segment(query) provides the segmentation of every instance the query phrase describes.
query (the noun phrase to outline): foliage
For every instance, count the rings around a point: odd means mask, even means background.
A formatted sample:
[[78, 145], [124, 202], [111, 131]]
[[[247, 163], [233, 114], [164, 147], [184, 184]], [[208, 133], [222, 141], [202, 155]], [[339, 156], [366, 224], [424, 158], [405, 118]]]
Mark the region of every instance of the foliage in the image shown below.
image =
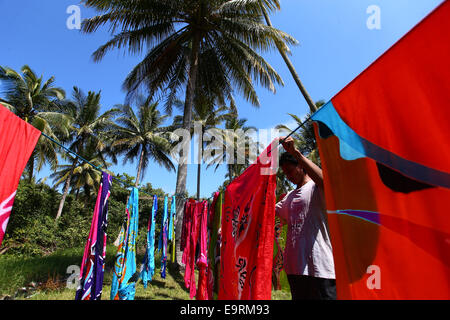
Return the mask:
[[[84, 246], [89, 233], [96, 196], [89, 197], [87, 201], [77, 200], [74, 194], [68, 194], [62, 217], [58, 220], [54, 221], [54, 213], [57, 209], [61, 194], [44, 183], [36, 184], [27, 180], [22, 180], [19, 185], [13, 208], [7, 228], [5, 237], [0, 251], [5, 251], [4, 255], [34, 256], [39, 255], [47, 255], [57, 250]], [[108, 215], [108, 243], [112, 244], [117, 237], [125, 217], [126, 202], [130, 191], [120, 183], [113, 179]], [[146, 240], [148, 217], [150, 216], [153, 198], [145, 193], [140, 192], [139, 210], [140, 216], [139, 223], [138, 246], [144, 248]], [[147, 184], [144, 189], [149, 195], [158, 194], [158, 203], [156, 235], [158, 239], [163, 210], [165, 192], [160, 189], [153, 189], [151, 184]], [[134, 177], [124, 175], [119, 177], [124, 180], [134, 181]]]

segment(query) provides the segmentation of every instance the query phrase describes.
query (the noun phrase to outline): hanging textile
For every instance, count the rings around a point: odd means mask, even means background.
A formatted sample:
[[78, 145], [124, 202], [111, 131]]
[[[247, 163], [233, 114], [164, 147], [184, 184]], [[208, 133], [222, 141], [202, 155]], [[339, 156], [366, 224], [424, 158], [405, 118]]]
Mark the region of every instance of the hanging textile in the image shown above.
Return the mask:
[[206, 200], [201, 203], [201, 211], [199, 233], [199, 242], [200, 244], [199, 257], [197, 261], [197, 266], [199, 271], [199, 275], [198, 286], [196, 297], [197, 300], [208, 300], [207, 285], [207, 273], [208, 263], [207, 256], [208, 234], [208, 204]]
[[354, 80], [313, 116], [314, 123], [322, 164], [329, 225], [335, 263], [337, 295], [339, 299], [450, 299], [450, 219], [449, 214], [450, 180], [450, 109], [447, 105], [450, 100], [450, 43], [448, 33], [450, 29], [450, 1], [445, 1], [433, 12]]
[[222, 239], [220, 271], [219, 300], [245, 300], [270, 299], [273, 255], [275, 206], [276, 170], [271, 166], [278, 162], [273, 161], [278, 155], [277, 149], [278, 139], [270, 144], [264, 152], [258, 157], [257, 161], [248, 168], [226, 188], [224, 211], [222, 218]]
[[159, 240], [158, 251], [162, 251], [161, 260], [161, 276], [164, 280], [166, 276], [167, 251], [168, 237], [168, 198], [169, 197], [165, 196], [164, 201], [164, 206], [163, 219], [161, 223], [161, 231]]
[[280, 220], [277, 216], [276, 218], [275, 227], [275, 244], [276, 252], [273, 263], [273, 277], [274, 289], [277, 290], [281, 290], [280, 276], [283, 268], [284, 259], [282, 246], [280, 244], [280, 240], [282, 229], [282, 225]]
[[186, 266], [184, 279], [186, 288], [189, 289], [191, 299], [196, 295], [197, 291], [194, 271], [196, 262], [195, 259], [201, 226], [201, 221], [204, 210], [207, 210], [207, 201], [197, 202], [191, 198], [185, 205], [185, 216], [186, 228], [185, 226], [186, 240], [185, 247], [183, 253], [182, 261]]
[[157, 201], [157, 197], [158, 196], [154, 195], [153, 200], [153, 205], [151, 211], [151, 215], [149, 219], [148, 225], [147, 240], [147, 244], [146, 251], [143, 262], [141, 268], [140, 279], [141, 277], [145, 289], [147, 287], [147, 283], [152, 280], [155, 270], [154, 252], [155, 234], [155, 227], [156, 223], [155, 219], [158, 205]]
[[103, 279], [105, 264], [106, 251], [108, 203], [110, 192], [112, 177], [108, 174], [102, 171], [102, 178], [95, 206], [89, 235], [86, 243], [80, 270], [79, 285], [76, 293], [75, 300], [100, 300], [102, 292]]
[[116, 256], [116, 260], [111, 289], [111, 300], [134, 300], [135, 290], [135, 284], [139, 275], [136, 271], [136, 240], [138, 232], [138, 188], [133, 188], [130, 195], [126, 210], [127, 220], [122, 226], [119, 237], [119, 245]]
[[222, 193], [217, 191], [214, 195], [213, 201], [210, 207], [210, 237], [208, 253], [208, 259], [207, 284], [208, 300], [212, 300], [215, 298], [213, 294], [218, 295], [218, 289], [220, 257], [219, 234], [220, 225], [222, 212]]
[[172, 249], [171, 260], [173, 264], [175, 261], [175, 236], [174, 221], [176, 213], [176, 200], [175, 196], [172, 196], [171, 205], [170, 219], [169, 226], [169, 233], [168, 240], [171, 241], [172, 241]]
[[189, 200], [185, 202], [183, 214], [182, 229], [180, 241], [180, 249], [183, 253], [182, 259], [182, 263], [185, 264], [186, 248], [186, 243], [188, 243], [190, 234], [190, 230], [191, 220], [190, 212], [191, 208], [190, 207], [192, 202], [196, 203], [194, 199], [190, 199]]
[[1, 246], [9, 219], [20, 177], [33, 151], [40, 136], [41, 132], [15, 115], [0, 104], [0, 246]]

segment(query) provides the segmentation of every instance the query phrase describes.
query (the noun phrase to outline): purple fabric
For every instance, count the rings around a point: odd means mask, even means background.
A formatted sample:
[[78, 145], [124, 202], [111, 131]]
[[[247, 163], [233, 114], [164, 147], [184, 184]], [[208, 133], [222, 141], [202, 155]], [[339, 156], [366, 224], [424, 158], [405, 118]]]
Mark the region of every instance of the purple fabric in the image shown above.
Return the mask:
[[93, 217], [89, 237], [86, 244], [80, 272], [80, 283], [76, 293], [75, 300], [101, 300], [106, 250], [106, 240], [107, 236], [106, 232], [107, 226], [108, 201], [110, 193], [111, 181], [112, 179], [110, 175], [102, 172], [102, 182], [100, 186]]

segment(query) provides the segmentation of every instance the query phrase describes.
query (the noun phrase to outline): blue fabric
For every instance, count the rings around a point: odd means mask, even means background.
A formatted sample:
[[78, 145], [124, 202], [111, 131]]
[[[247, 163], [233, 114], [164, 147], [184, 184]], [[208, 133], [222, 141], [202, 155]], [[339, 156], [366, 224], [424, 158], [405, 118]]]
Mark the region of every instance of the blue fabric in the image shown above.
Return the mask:
[[158, 249], [160, 252], [162, 249], [161, 264], [161, 277], [165, 280], [166, 272], [167, 250], [168, 228], [168, 198], [169, 197], [165, 196], [164, 203], [164, 209], [163, 218], [161, 224], [161, 231], [159, 240]]
[[170, 218], [168, 232], [169, 232], [168, 237], [168, 239], [170, 242], [173, 238], [174, 234], [174, 217], [176, 213], [176, 206], [175, 208], [176, 202], [175, 202], [176, 200], [174, 195], [172, 198], [171, 205]]
[[129, 198], [126, 210], [127, 214], [127, 221], [126, 226], [122, 226], [120, 233], [120, 242], [116, 256], [116, 261], [111, 288], [110, 300], [130, 300], [134, 299], [135, 286], [134, 286], [136, 270], [136, 240], [138, 233], [138, 188], [133, 188]]
[[450, 174], [428, 167], [401, 157], [393, 153], [374, 144], [360, 136], [342, 120], [331, 101], [320, 109], [311, 117], [314, 121], [321, 122], [327, 126], [339, 140], [340, 150], [341, 157], [346, 160], [354, 160], [365, 157], [370, 158], [382, 164], [400, 172], [405, 175], [414, 179], [433, 185], [448, 188], [450, 188]]
[[156, 194], [153, 199], [153, 203], [147, 236], [147, 246], [145, 255], [141, 270], [140, 278], [141, 278], [145, 289], [147, 287], [147, 282], [152, 280], [155, 270], [154, 252], [155, 234], [155, 218], [157, 210], [158, 205], [157, 198]]

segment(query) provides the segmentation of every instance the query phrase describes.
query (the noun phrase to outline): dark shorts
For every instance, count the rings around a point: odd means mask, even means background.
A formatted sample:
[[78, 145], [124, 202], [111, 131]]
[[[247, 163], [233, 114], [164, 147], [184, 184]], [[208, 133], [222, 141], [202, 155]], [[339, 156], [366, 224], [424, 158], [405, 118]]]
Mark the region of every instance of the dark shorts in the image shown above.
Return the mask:
[[335, 279], [327, 279], [301, 275], [287, 275], [289, 283], [292, 296], [292, 300], [336, 300], [336, 283]]

